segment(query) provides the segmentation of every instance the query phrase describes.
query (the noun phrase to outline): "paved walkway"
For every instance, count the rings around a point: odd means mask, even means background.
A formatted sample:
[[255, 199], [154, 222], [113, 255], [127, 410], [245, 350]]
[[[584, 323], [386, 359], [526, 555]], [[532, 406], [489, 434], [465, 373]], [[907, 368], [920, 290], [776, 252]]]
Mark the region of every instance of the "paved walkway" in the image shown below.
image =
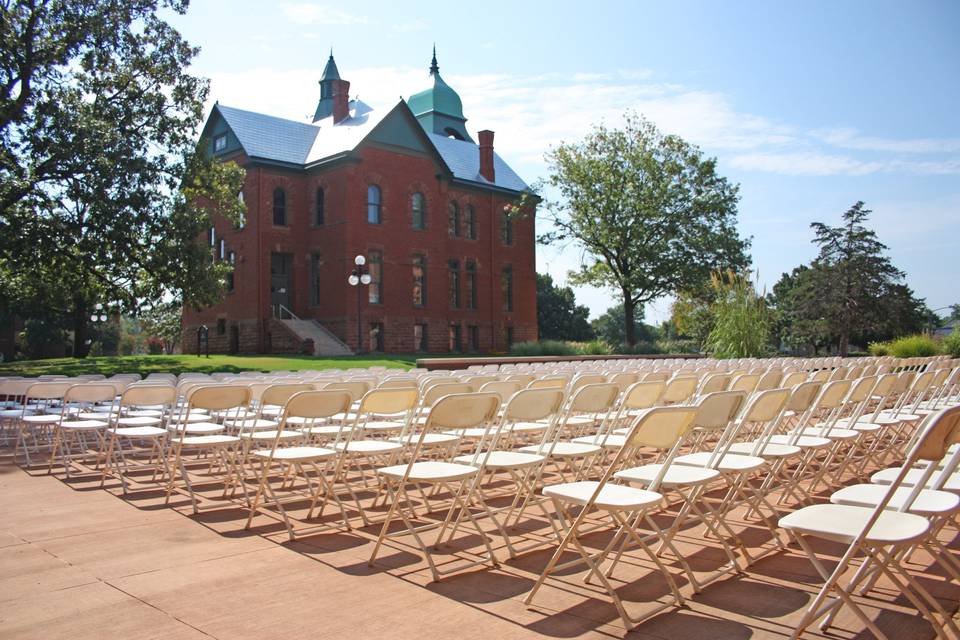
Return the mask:
[[[0, 639], [162, 638], [166, 640], [193, 638], [429, 638], [624, 637], [614, 608], [604, 596], [584, 586], [578, 574], [564, 576], [541, 592], [532, 611], [521, 602], [549, 555], [549, 547], [529, 553], [496, 569], [473, 569], [434, 584], [421, 557], [393, 542], [376, 567], [367, 567], [374, 529], [351, 533], [323, 533], [292, 544], [273, 519], [261, 515], [253, 532], [242, 530], [246, 512], [231, 508], [190, 516], [188, 501], [178, 498], [173, 508], [165, 507], [155, 491], [124, 501], [116, 488], [99, 489], [96, 482], [70, 481], [20, 469], [0, 460]], [[749, 574], [722, 578], [688, 601], [686, 609], [671, 609], [647, 621], [627, 637], [653, 640], [784, 638], [819, 585], [809, 564], [798, 551], [774, 554], [752, 565]], [[890, 590], [882, 589], [866, 608], [893, 640], [933, 637], [932, 628]], [[649, 570], [637, 567], [638, 578], [629, 578], [622, 590], [632, 612], [643, 612], [644, 603], [663, 594], [665, 587], [659, 577], [641, 578]], [[845, 610], [828, 636], [813, 630], [804, 637], [868, 638], [860, 623]], [[695, 562], [706, 566], [719, 556], [716, 549], [702, 549], [702, 536], [688, 530], [681, 541]], [[932, 571], [921, 580], [954, 609], [960, 589]]]

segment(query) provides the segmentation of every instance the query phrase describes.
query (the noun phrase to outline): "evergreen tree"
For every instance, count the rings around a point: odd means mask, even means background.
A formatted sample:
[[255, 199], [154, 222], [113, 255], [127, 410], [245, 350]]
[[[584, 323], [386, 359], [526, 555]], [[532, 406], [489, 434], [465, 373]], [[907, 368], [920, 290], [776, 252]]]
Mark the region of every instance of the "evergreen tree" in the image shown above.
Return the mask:
[[539, 339], [544, 340], [559, 340], [582, 341], [592, 340], [594, 335], [588, 319], [590, 310], [585, 306], [576, 304], [575, 295], [571, 287], [555, 286], [551, 275], [537, 273], [537, 308]]

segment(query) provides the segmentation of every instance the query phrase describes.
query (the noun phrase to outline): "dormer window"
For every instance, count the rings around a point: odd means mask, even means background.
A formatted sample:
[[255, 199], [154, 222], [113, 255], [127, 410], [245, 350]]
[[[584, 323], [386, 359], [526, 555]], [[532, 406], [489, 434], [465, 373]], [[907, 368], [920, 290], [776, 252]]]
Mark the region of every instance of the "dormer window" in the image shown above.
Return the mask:
[[213, 149], [215, 153], [220, 152], [225, 150], [227, 146], [227, 134], [223, 133], [214, 137], [213, 144]]

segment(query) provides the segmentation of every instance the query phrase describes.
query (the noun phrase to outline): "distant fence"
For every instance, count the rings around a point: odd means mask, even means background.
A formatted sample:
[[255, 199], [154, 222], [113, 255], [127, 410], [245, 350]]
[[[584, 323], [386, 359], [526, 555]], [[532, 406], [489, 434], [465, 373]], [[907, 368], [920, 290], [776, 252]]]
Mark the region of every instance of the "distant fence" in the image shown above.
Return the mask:
[[650, 359], [654, 360], [667, 359], [696, 359], [705, 357], [699, 354], [618, 354], [614, 355], [543, 356], [475, 357], [451, 358], [424, 358], [416, 360], [416, 367], [431, 370], [447, 370], [464, 369], [470, 366], [483, 365], [491, 365], [580, 361], [596, 361], [626, 359]]

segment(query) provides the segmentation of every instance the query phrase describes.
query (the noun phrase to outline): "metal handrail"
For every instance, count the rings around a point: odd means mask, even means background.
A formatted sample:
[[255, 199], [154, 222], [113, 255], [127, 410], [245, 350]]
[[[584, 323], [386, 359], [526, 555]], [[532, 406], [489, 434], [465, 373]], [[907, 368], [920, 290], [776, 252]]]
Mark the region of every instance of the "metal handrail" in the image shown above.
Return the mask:
[[[271, 305], [273, 317], [279, 319], [285, 319], [300, 320], [300, 318], [284, 305], [279, 303]], [[283, 318], [285, 313], [288, 318]]]

